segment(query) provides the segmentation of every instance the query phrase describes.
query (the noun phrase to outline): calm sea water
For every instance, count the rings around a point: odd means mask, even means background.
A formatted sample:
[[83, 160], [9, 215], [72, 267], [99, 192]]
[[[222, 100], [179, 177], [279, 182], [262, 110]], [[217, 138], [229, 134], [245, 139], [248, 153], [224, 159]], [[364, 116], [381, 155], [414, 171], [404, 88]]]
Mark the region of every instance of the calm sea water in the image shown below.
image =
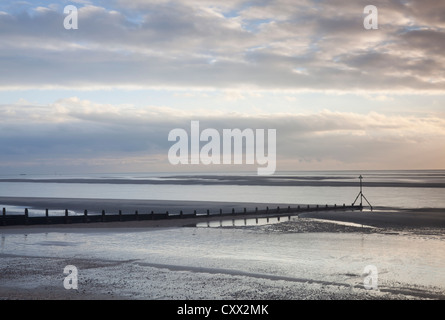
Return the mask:
[[[343, 181], [356, 182], [356, 186], [292, 186], [278, 185], [274, 186], [260, 185], [237, 185], [235, 181], [224, 185], [217, 184], [205, 185], [198, 182], [207, 175], [193, 176], [194, 184], [188, 185], [176, 184], [173, 178], [179, 174], [148, 173], [53, 175], [0, 175], [0, 191], [0, 196], [17, 197], [46, 197], [79, 198], [126, 199], [218, 201], [237, 202], [285, 203], [292, 204], [352, 204], [359, 192], [359, 175], [363, 176], [363, 193], [371, 204], [375, 207], [382, 206], [413, 208], [427, 207], [432, 208], [445, 208], [445, 188], [416, 187], [415, 183], [445, 183], [445, 170], [429, 171], [351, 171], [281, 172], [276, 174], [277, 181], [284, 177], [305, 181], [330, 181], [334, 182]], [[101, 179], [104, 183], [69, 183], [29, 182], [29, 179]], [[397, 187], [367, 186], [366, 182], [395, 182], [402, 184]], [[168, 182], [168, 184], [143, 184], [135, 183], [141, 179]], [[1, 179], [25, 179], [23, 182], [6, 182]], [[179, 177], [184, 180], [191, 179], [191, 174], [187, 173]], [[117, 183], [122, 180], [126, 180], [125, 184]]]

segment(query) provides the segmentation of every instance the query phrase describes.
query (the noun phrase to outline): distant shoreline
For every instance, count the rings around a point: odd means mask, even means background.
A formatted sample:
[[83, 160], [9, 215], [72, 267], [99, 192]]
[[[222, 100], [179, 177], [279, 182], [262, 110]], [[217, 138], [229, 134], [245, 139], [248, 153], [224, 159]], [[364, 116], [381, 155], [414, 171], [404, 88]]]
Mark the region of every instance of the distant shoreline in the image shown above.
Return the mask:
[[[324, 178], [316, 177], [276, 176], [188, 176], [184, 177], [168, 177], [163, 180], [157, 179], [116, 179], [112, 178], [108, 179], [83, 178], [40, 179], [0, 179], [0, 183], [4, 182], [11, 183], [57, 183], [80, 184], [120, 184], [143, 185], [229, 185], [262, 186], [290, 186], [339, 187], [356, 187], [359, 185], [358, 181], [331, 181], [335, 178], [329, 177]], [[431, 182], [405, 182], [383, 181], [376, 182], [374, 181], [366, 181], [363, 186], [370, 187], [394, 187], [417, 188], [445, 188], [445, 183], [441, 182], [437, 183]], [[345, 179], [353, 179], [349, 177]]]

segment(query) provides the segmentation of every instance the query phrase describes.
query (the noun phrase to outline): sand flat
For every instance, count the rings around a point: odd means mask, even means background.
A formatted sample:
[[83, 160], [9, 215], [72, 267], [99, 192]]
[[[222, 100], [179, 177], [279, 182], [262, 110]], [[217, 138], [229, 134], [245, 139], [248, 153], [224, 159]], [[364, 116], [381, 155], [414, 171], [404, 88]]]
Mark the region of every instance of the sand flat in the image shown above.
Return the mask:
[[[414, 210], [387, 208], [371, 212], [348, 212], [334, 211], [303, 213], [277, 224], [245, 227], [202, 228], [184, 226], [221, 217], [204, 217], [147, 221], [112, 222], [80, 224], [0, 227], [0, 299], [226, 299], [445, 299], [445, 258], [442, 254], [445, 243], [443, 228], [443, 209]], [[63, 288], [63, 267], [69, 264], [79, 268], [79, 290], [67, 290]], [[364, 277], [363, 270], [366, 265], [375, 265], [379, 271], [379, 290], [366, 290], [363, 285]], [[324, 222], [324, 220], [352, 221], [355, 225], [346, 225]], [[166, 209], [172, 202], [157, 202], [161, 209]], [[207, 207], [209, 203], [194, 203], [185, 204]], [[366, 222], [373, 230], [358, 227]], [[239, 219], [252, 216], [237, 215]], [[121, 203], [117, 200], [108, 204]], [[148, 205], [144, 200], [140, 205]]]

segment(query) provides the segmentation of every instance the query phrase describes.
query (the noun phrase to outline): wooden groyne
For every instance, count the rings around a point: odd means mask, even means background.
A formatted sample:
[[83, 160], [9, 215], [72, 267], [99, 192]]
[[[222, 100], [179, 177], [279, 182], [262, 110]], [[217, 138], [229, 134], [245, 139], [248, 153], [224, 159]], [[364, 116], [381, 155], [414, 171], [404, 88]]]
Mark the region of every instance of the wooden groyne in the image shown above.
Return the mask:
[[268, 207], [260, 209], [256, 206], [255, 210], [249, 211], [245, 208], [241, 211], [237, 211], [233, 208], [228, 212], [223, 212], [222, 208], [215, 212], [208, 210], [198, 213], [196, 209], [191, 213], [184, 213], [182, 210], [177, 213], [170, 213], [167, 211], [163, 213], [156, 213], [152, 211], [143, 213], [137, 210], [133, 213], [123, 213], [121, 209], [116, 213], [106, 213], [104, 209], [99, 213], [88, 214], [88, 210], [84, 210], [83, 214], [70, 215], [68, 209], [66, 209], [64, 215], [51, 215], [48, 209], [45, 210], [45, 215], [39, 216], [29, 216], [29, 210], [24, 208], [24, 214], [7, 214], [6, 208], [2, 208], [2, 213], [0, 219], [0, 226], [28, 225], [63, 224], [86, 223], [132, 221], [156, 220], [167, 219], [183, 219], [201, 217], [230, 217], [242, 215], [248, 215], [253, 217], [275, 215], [273, 216], [286, 215], [295, 215], [305, 212], [341, 210], [341, 211], [356, 210], [362, 210], [364, 207], [355, 205], [347, 206], [345, 204], [338, 206], [336, 204], [330, 205], [309, 205], [293, 207]]

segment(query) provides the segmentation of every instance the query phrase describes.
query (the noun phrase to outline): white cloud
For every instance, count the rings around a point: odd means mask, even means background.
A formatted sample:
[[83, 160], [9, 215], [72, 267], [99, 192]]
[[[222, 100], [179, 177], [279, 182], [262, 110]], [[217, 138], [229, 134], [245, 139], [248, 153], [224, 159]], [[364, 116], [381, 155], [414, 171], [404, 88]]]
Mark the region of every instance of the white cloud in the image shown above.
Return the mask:
[[[191, 120], [201, 120], [203, 125], [219, 129], [236, 127], [276, 128], [279, 139], [278, 155], [281, 164], [297, 169], [299, 165], [320, 163], [324, 165], [384, 168], [443, 166], [445, 127], [440, 105], [445, 88], [445, 37], [445, 5], [439, 1], [374, 0], [379, 10], [379, 30], [363, 29], [363, 2], [342, 0], [323, 1], [301, 0], [250, 1], [244, 0], [174, 0], [97, 2], [79, 0], [79, 30], [63, 29], [63, 6], [58, 3], [0, 4], [0, 91], [6, 100], [0, 102], [0, 143], [4, 149], [0, 165], [60, 163], [117, 166], [123, 161], [141, 166], [142, 159], [151, 159], [151, 164], [166, 161], [167, 133], [175, 127], [187, 127]], [[79, 99], [69, 92], [106, 90], [112, 92], [148, 89], [160, 90], [171, 98], [145, 106], [102, 102], [110, 99]], [[37, 89], [61, 98], [51, 103], [36, 104], [34, 98], [9, 100], [10, 92]], [[403, 110], [409, 97], [423, 96], [423, 102], [439, 98], [439, 105], [421, 111], [423, 104], [410, 110]], [[342, 95], [341, 103], [353, 95], [346, 110], [357, 108], [357, 112], [334, 112], [336, 106], [335, 95]], [[357, 101], [368, 103], [367, 111], [375, 103], [377, 111], [362, 113], [364, 109]], [[328, 94], [318, 101], [309, 97], [313, 92]], [[295, 110], [321, 110], [325, 111], [297, 114]], [[398, 115], [388, 107], [396, 107], [404, 112]]]
[[[51, 6], [35, 8], [39, 13], [33, 16], [10, 13], [0, 15], [0, 43], [2, 47], [0, 67], [8, 73], [10, 77], [0, 79], [0, 87], [9, 88], [49, 87], [54, 86], [73, 88], [106, 87], [216, 88], [231, 89], [243, 86], [266, 90], [292, 89], [353, 91], [358, 90], [378, 91], [383, 90], [401, 91], [424, 90], [439, 92], [445, 90], [445, 80], [440, 72], [444, 67], [442, 18], [437, 14], [443, 11], [445, 6], [430, 1], [419, 7], [418, 2], [390, 1], [375, 1], [381, 16], [382, 27], [375, 31], [364, 30], [362, 23], [362, 4], [348, 1], [291, 1], [283, 0], [264, 3], [241, 1], [117, 1], [111, 10], [92, 3], [79, 8], [79, 30], [64, 30], [62, 23], [64, 15]], [[404, 25], [405, 20], [411, 21], [412, 25]]]

